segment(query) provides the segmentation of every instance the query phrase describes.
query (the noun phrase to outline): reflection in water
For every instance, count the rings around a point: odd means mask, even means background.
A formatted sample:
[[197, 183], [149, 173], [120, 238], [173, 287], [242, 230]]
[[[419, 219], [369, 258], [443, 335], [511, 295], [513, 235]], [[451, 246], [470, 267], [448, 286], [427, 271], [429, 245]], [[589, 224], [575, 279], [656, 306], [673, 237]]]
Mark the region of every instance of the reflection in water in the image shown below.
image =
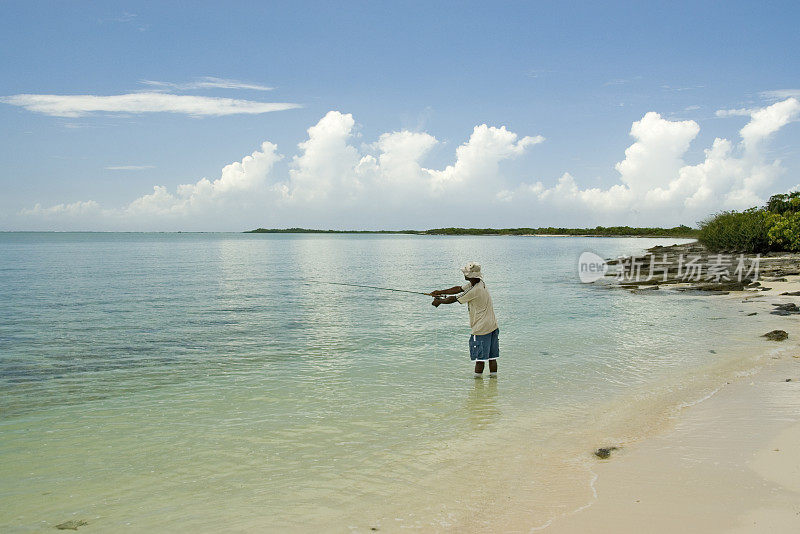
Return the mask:
[[473, 387], [469, 390], [469, 394], [466, 400], [466, 407], [469, 414], [469, 419], [470, 425], [473, 430], [483, 429], [495, 422], [499, 419], [501, 412], [498, 406], [498, 378], [488, 378], [474, 379]]

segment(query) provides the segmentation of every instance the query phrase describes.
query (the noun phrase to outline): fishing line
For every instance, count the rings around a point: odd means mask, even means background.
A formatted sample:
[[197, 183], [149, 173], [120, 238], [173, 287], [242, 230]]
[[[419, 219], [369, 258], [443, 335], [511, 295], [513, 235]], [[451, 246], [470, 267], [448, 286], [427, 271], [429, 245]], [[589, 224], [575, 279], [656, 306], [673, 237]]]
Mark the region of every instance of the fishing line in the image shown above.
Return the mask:
[[372, 289], [396, 292], [401, 292], [405, 293], [418, 294], [428, 296], [433, 296], [430, 293], [415, 291], [400, 289], [388, 288], [376, 286], [365, 285], [348, 283], [336, 282], [313, 280], [307, 279], [303, 281], [323, 284], [338, 285]]

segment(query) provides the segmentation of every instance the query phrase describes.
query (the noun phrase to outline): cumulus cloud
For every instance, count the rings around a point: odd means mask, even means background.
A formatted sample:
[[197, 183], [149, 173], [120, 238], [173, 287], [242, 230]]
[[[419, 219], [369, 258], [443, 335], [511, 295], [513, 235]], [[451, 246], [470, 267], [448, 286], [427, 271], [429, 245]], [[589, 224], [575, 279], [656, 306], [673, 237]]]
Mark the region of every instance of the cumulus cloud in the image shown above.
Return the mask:
[[381, 134], [376, 146], [379, 153], [377, 159], [367, 157], [362, 160], [361, 167], [365, 169], [372, 165], [371, 171], [377, 176], [376, 180], [382, 189], [389, 191], [414, 192], [423, 191], [429, 186], [428, 181], [431, 171], [422, 167], [421, 161], [438, 143], [437, 139], [428, 133], [404, 130]]
[[750, 111], [736, 141], [717, 137], [698, 161], [686, 161], [689, 150], [698, 137], [701, 125], [691, 120], [670, 120], [652, 111], [631, 124], [632, 141], [615, 167], [616, 179], [602, 187], [583, 187], [577, 177], [567, 171], [551, 182], [509, 175], [505, 162], [532, 152], [533, 147], [545, 140], [540, 136], [520, 136], [502, 126], [477, 125], [452, 156], [451, 163], [434, 168], [424, 162], [441, 143], [430, 133], [402, 130], [384, 133], [372, 143], [360, 143], [353, 115], [331, 110], [307, 131], [307, 136], [284, 166], [274, 165], [283, 158], [276, 145], [266, 141], [252, 154], [223, 168], [219, 177], [170, 188], [162, 184], [121, 208], [102, 209], [92, 201], [23, 210], [21, 214], [31, 219], [65, 220], [94, 213], [100, 221], [114, 221], [117, 228], [141, 228], [145, 220], [149, 229], [163, 229], [165, 220], [193, 229], [232, 229], [260, 225], [347, 228], [420, 228], [438, 226], [523, 226], [619, 224], [660, 225], [691, 224], [719, 209], [742, 209], [763, 203], [783, 170], [779, 161], [769, 160], [763, 147], [776, 132], [800, 116], [800, 103], [792, 98]]
[[688, 166], [683, 159], [691, 143], [701, 130], [695, 121], [670, 121], [653, 112], [647, 113], [640, 121], [634, 122], [630, 132], [635, 141], [625, 152], [626, 158], [615, 165], [621, 182], [606, 189], [596, 188], [581, 189], [570, 174], [565, 173], [554, 187], [548, 188], [539, 183], [520, 188], [520, 192], [531, 194], [539, 200], [552, 202], [564, 208], [571, 207], [587, 210], [596, 215], [612, 214], [620, 218], [647, 212], [647, 224], [663, 224], [695, 221], [713, 211], [721, 209], [743, 209], [763, 203], [763, 196], [781, 172], [779, 161], [765, 161], [759, 146], [773, 134], [800, 115], [800, 104], [794, 97], [763, 108], [746, 111], [751, 120], [739, 131], [741, 140], [737, 145], [724, 138], [716, 138], [711, 147], [705, 150], [703, 162]]
[[530, 147], [543, 141], [541, 136], [520, 138], [503, 127], [490, 127], [485, 124], [475, 127], [469, 139], [456, 150], [455, 163], [440, 170], [424, 168], [421, 161], [439, 141], [428, 133], [403, 130], [382, 134], [371, 147], [376, 154], [362, 154], [352, 143], [355, 121], [352, 115], [331, 110], [314, 126], [308, 129], [308, 139], [298, 145], [300, 153], [293, 158], [288, 180], [280, 184], [287, 200], [294, 202], [354, 202], [363, 197], [396, 203], [410, 195], [436, 196], [446, 192], [456, 193], [474, 191], [474, 187], [492, 187], [499, 174], [500, 161], [520, 156]]
[[300, 108], [300, 104], [262, 102], [225, 98], [169, 94], [153, 92], [145, 92], [107, 96], [87, 95], [52, 95], [20, 94], [0, 98], [0, 102], [21, 107], [30, 111], [58, 117], [79, 117], [94, 112], [129, 113], [136, 114], [158, 112], [181, 113], [197, 117], [208, 116], [219, 116], [237, 114], [258, 114]]
[[274, 89], [268, 86], [240, 81], [236, 80], [213, 77], [202, 77], [192, 82], [184, 83], [178, 83], [149, 80], [142, 80], [140, 83], [147, 85], [155, 89], [175, 90], [181, 91], [212, 88], [253, 90], [262, 91], [270, 91]]
[[292, 167], [289, 172], [289, 183], [283, 187], [289, 201], [323, 201], [340, 199], [344, 196], [356, 196], [361, 187], [356, 167], [360, 159], [358, 150], [349, 143], [355, 122], [351, 114], [343, 114], [337, 111], [329, 111], [318, 123], [307, 130], [308, 139], [298, 145], [301, 153], [293, 158]]
[[122, 210], [122, 214], [135, 217], [146, 216], [184, 216], [201, 213], [209, 207], [221, 207], [232, 200], [243, 202], [247, 199], [240, 195], [257, 191], [266, 181], [268, 175], [274, 164], [282, 158], [277, 152], [277, 145], [265, 141], [260, 148], [240, 161], [229, 164], [222, 169], [220, 177], [212, 181], [204, 177], [195, 183], [179, 185], [175, 193], [170, 193], [165, 186], [154, 186], [153, 193], [139, 197]]
[[688, 150], [690, 142], [696, 137], [700, 130], [699, 125], [694, 121], [671, 121], [663, 119], [657, 112], [647, 112], [641, 120], [633, 123], [630, 133], [636, 140], [625, 152], [626, 158], [614, 166], [620, 175], [622, 182], [639, 196], [659, 187], [675, 175], [683, 163], [682, 156]]
[[456, 185], [465, 185], [489, 177], [495, 177], [498, 173], [498, 166], [501, 161], [521, 155], [527, 148], [545, 141], [543, 136], [517, 138], [517, 134], [509, 131], [503, 126], [499, 128], [488, 126], [485, 124], [475, 127], [468, 141], [456, 149], [456, 162], [440, 171], [432, 170], [428, 171], [432, 178], [432, 185], [435, 190], [441, 190]]
[[797, 120], [800, 110], [800, 101], [795, 98], [790, 98], [761, 109], [754, 110], [750, 113], [751, 121], [740, 130], [740, 134], [746, 147], [753, 149], [754, 145], [766, 139], [772, 134], [790, 122]]

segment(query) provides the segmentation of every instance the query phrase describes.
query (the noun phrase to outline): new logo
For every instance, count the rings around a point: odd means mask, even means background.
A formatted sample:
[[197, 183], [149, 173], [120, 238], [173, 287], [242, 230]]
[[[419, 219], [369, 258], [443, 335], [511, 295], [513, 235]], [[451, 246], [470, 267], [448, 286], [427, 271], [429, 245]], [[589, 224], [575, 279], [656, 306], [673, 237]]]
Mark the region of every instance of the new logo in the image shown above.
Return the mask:
[[581, 254], [578, 260], [578, 272], [581, 283], [590, 283], [602, 278], [608, 270], [608, 266], [603, 258], [592, 252], [586, 251]]

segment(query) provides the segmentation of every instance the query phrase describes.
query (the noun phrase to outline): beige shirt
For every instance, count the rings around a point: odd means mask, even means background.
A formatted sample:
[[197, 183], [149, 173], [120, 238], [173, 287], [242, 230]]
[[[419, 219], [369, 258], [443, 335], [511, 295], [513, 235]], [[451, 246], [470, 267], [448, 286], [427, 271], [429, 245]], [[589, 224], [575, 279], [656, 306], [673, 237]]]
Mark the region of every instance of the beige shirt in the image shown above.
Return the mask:
[[468, 306], [472, 334], [477, 335], [484, 335], [492, 332], [498, 328], [491, 297], [483, 281], [473, 287], [469, 281], [462, 286], [463, 292], [458, 295], [458, 302], [464, 304], [465, 302]]

